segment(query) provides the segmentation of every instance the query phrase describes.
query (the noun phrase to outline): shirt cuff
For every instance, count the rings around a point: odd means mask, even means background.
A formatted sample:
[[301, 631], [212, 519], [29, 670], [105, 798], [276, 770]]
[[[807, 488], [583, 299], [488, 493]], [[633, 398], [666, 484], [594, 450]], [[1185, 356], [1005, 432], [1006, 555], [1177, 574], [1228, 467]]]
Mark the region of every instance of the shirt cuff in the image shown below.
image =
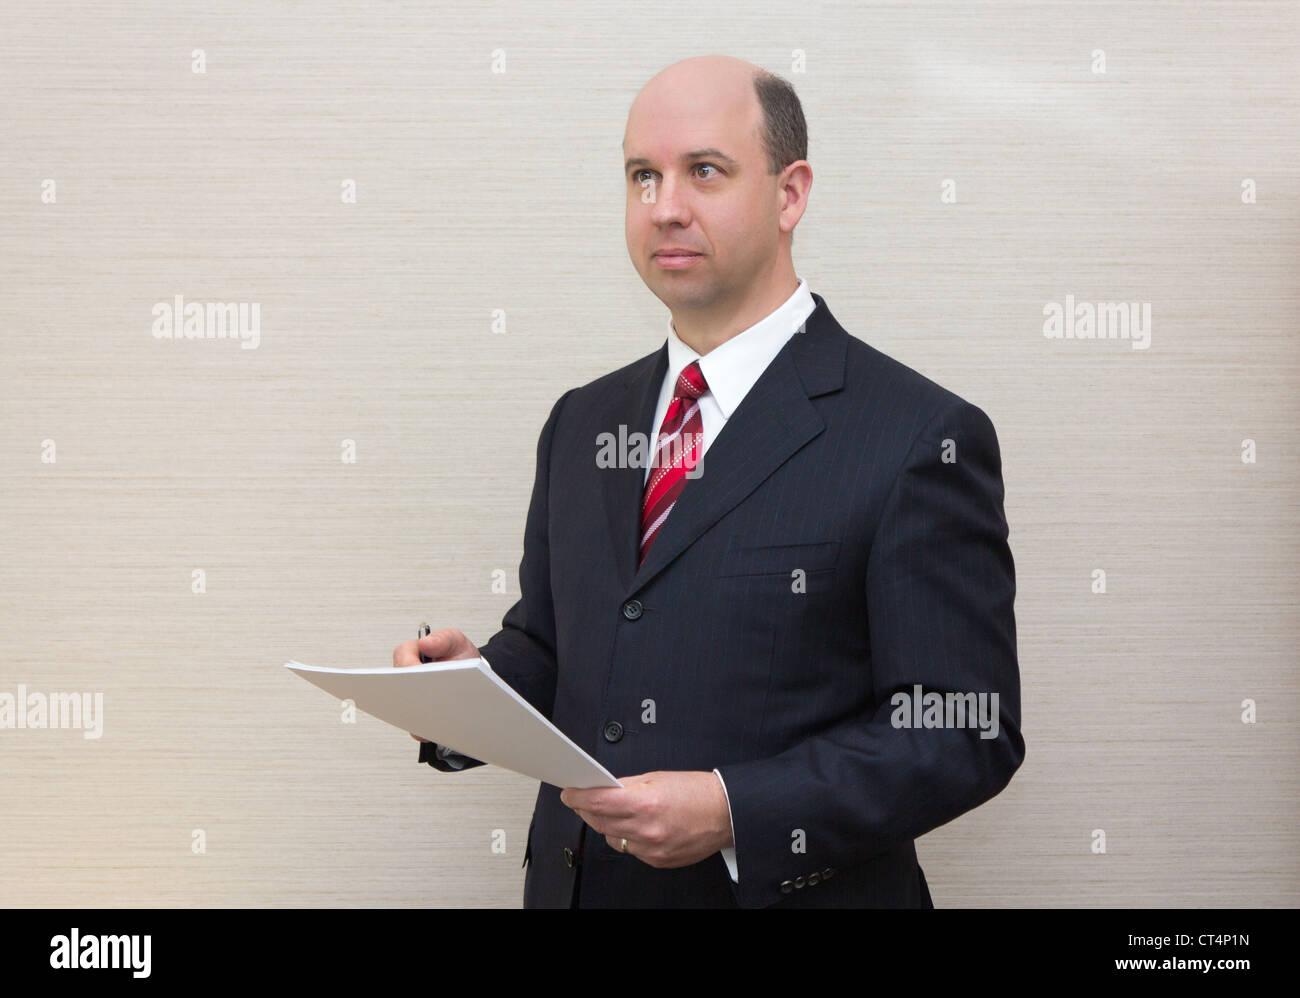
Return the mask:
[[[721, 850], [721, 854], [727, 867], [730, 876], [733, 882], [738, 883], [738, 875], [735, 849], [734, 845]], [[725, 783], [719, 770], [715, 768], [713, 772], [717, 775], [724, 791], [724, 795], [727, 799], [729, 819], [732, 829], [732, 839], [735, 843], [734, 824], [734, 819], [731, 814], [730, 804], [726, 789]]]
[[438, 760], [445, 762], [453, 768], [459, 770], [464, 768], [467, 757], [455, 750], [439, 744], [434, 752]]

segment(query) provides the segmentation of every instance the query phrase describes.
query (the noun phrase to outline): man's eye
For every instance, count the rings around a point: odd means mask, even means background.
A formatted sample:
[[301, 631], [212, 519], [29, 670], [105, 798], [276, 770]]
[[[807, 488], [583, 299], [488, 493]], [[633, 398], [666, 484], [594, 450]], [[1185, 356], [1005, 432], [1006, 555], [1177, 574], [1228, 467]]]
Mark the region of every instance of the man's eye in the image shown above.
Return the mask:
[[[648, 169], [637, 169], [630, 175], [634, 183], [643, 184], [646, 182], [644, 175], [653, 173]], [[696, 169], [708, 169], [715, 173], [720, 172], [713, 164], [705, 163], [696, 164]]]

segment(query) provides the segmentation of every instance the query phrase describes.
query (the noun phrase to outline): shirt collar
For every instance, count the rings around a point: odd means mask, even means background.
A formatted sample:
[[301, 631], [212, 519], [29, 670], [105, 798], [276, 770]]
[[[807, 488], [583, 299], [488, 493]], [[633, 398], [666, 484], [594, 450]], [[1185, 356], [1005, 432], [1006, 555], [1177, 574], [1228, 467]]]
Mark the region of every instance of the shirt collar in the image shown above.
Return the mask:
[[732, 412], [796, 330], [816, 308], [805, 281], [800, 277], [797, 289], [784, 303], [766, 317], [747, 329], [725, 341], [703, 357], [678, 337], [669, 314], [668, 321], [668, 368], [675, 382], [681, 371], [693, 361], [698, 360], [707, 385], [725, 418], [729, 418]]

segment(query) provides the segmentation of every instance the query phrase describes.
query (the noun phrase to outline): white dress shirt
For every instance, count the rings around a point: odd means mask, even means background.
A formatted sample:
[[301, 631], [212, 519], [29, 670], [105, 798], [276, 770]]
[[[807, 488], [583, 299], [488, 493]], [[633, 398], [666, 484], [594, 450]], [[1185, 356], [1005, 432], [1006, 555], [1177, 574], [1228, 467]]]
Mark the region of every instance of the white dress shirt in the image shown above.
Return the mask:
[[[699, 399], [702, 428], [701, 458], [740, 403], [775, 357], [816, 308], [804, 279], [799, 279], [798, 287], [784, 303], [766, 317], [702, 356], [679, 338], [669, 315], [667, 344], [668, 363], [651, 429], [652, 441], [656, 439], [682, 370], [697, 359], [708, 388]], [[732, 880], [739, 882], [734, 846], [720, 850]], [[720, 772], [715, 768], [716, 773], [726, 796], [726, 788]], [[643, 481], [648, 478], [650, 467], [648, 462]]]

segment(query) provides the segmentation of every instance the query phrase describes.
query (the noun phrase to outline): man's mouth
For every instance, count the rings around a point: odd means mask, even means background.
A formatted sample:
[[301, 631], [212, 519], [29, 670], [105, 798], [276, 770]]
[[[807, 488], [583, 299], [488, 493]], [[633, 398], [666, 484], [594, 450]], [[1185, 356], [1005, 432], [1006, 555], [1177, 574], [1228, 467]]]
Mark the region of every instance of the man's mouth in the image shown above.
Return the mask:
[[691, 265], [695, 261], [701, 258], [702, 254], [692, 251], [675, 249], [655, 252], [654, 258], [662, 267], [675, 269]]

